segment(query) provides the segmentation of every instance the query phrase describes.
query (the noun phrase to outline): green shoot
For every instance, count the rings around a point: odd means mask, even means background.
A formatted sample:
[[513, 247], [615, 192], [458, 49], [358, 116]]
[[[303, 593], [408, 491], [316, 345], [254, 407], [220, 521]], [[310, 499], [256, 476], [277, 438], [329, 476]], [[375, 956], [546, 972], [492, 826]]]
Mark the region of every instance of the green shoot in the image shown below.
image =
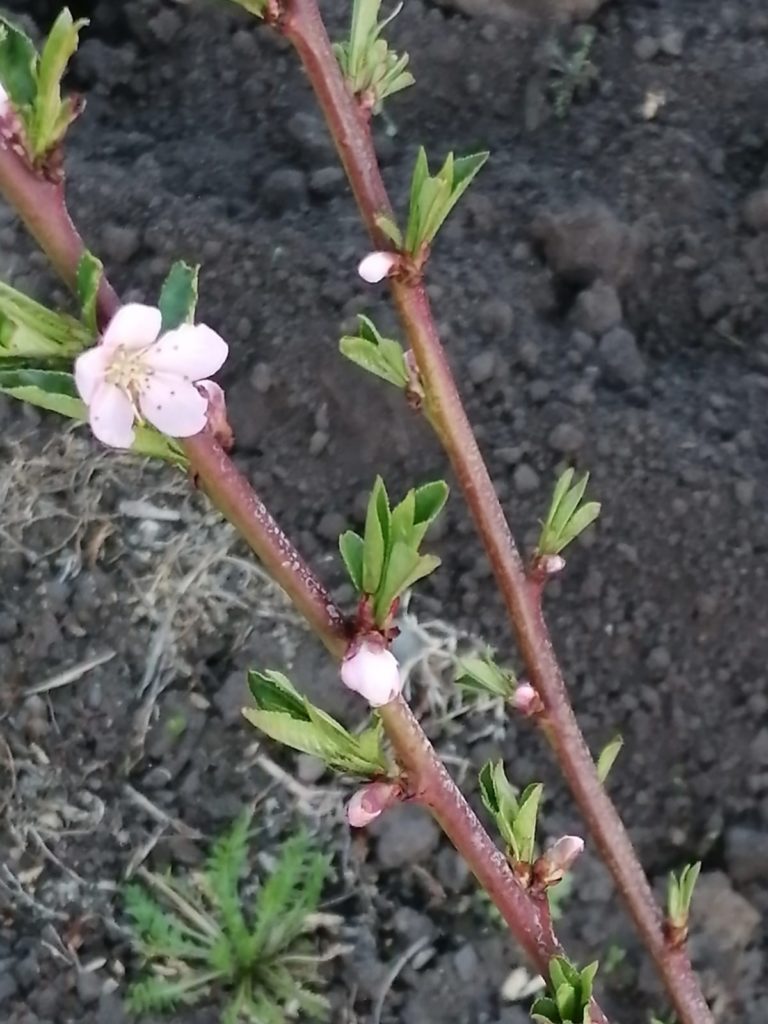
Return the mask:
[[590, 1005], [594, 980], [599, 964], [594, 962], [580, 971], [563, 957], [555, 957], [550, 962], [550, 979], [546, 995], [536, 1000], [533, 1005], [531, 1012], [532, 1019], [539, 1024], [590, 1024]]
[[683, 932], [687, 931], [691, 905], [695, 886], [701, 871], [701, 862], [696, 862], [685, 866], [677, 876], [674, 872], [670, 873], [668, 883], [667, 908], [667, 915], [670, 926], [677, 932]]
[[484, 805], [494, 818], [512, 859], [516, 864], [531, 865], [535, 859], [535, 840], [539, 805], [544, 786], [539, 783], [529, 785], [519, 794], [507, 779], [502, 761], [488, 762], [482, 769], [479, 776], [481, 795]]
[[307, 920], [317, 909], [329, 867], [329, 859], [311, 849], [306, 835], [297, 835], [284, 844], [274, 871], [258, 890], [250, 911], [240, 886], [247, 867], [250, 817], [243, 814], [215, 844], [201, 875], [186, 879], [142, 873], [147, 886], [131, 885], [124, 891], [125, 909], [133, 924], [138, 951], [152, 972], [131, 986], [128, 999], [131, 1010], [137, 1014], [170, 1011], [181, 1005], [191, 1005], [219, 993], [227, 1000], [222, 1020], [231, 1024], [285, 1024], [297, 1008], [306, 1020], [327, 1019], [327, 1002], [317, 991], [319, 958], [306, 936]]
[[598, 517], [601, 507], [597, 502], [582, 503], [590, 474], [586, 473], [573, 484], [574, 472], [573, 468], [568, 468], [559, 478], [555, 487], [547, 517], [543, 525], [536, 551], [538, 557], [556, 556], [591, 525]]
[[398, 4], [389, 16], [379, 22], [380, 0], [354, 0], [349, 36], [343, 43], [334, 44], [334, 51], [349, 89], [365, 107], [375, 114], [379, 114], [386, 98], [412, 85], [415, 81], [413, 75], [406, 69], [410, 59], [407, 53], [400, 55], [391, 50], [382, 36], [383, 31], [399, 13], [403, 4]]

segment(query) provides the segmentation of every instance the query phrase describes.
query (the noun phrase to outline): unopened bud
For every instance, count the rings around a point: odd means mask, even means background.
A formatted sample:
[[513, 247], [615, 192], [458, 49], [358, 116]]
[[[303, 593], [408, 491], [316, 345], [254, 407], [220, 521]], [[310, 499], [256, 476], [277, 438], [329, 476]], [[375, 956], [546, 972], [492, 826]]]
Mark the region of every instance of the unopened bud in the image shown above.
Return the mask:
[[559, 554], [543, 555], [539, 561], [539, 567], [541, 572], [547, 577], [552, 577], [562, 572], [565, 567], [566, 563], [565, 559]]
[[364, 827], [381, 815], [381, 813], [400, 799], [401, 795], [401, 788], [397, 783], [385, 782], [375, 782], [358, 789], [348, 803], [346, 810], [347, 821], [351, 827], [358, 828]]
[[396, 253], [383, 251], [376, 251], [367, 255], [360, 263], [358, 267], [358, 274], [368, 283], [378, 283], [386, 278], [399, 263], [399, 257]]
[[401, 691], [402, 685], [398, 663], [395, 657], [387, 648], [384, 641], [376, 635], [371, 635], [353, 643], [342, 661], [341, 670], [342, 682], [349, 688], [363, 696], [372, 707], [379, 707], [389, 703], [397, 698]]
[[534, 866], [534, 877], [538, 885], [544, 888], [557, 884], [564, 876], [584, 850], [584, 841], [580, 836], [566, 835], [557, 840], [536, 862]]
[[234, 447], [234, 433], [228, 420], [225, 395], [224, 390], [214, 380], [203, 380], [196, 383], [197, 390], [202, 392], [208, 401], [207, 416], [207, 425], [213, 433], [216, 440], [227, 453]]
[[542, 712], [545, 709], [543, 703], [536, 690], [529, 682], [524, 681], [519, 683], [515, 691], [512, 702], [516, 710], [526, 717], [531, 717]]

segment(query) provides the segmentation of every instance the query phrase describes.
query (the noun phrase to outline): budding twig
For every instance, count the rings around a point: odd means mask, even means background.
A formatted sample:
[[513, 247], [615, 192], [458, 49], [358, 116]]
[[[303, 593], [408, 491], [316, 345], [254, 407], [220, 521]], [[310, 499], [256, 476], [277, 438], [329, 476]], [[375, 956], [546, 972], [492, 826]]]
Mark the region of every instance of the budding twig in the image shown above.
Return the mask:
[[[487, 552], [509, 614], [531, 682], [546, 706], [546, 735], [606, 863], [612, 873], [641, 936], [663, 978], [681, 1024], [714, 1024], [685, 950], [671, 950], [665, 936], [662, 915], [621, 820], [599, 778], [593, 760], [574, 715], [541, 608], [541, 586], [528, 577], [461, 400], [436, 329], [423, 281], [395, 276], [388, 280], [423, 384], [425, 408], [451, 461]], [[393, 213], [379, 168], [368, 121], [344, 83], [315, 0], [287, 0], [282, 30], [296, 49], [324, 113], [364, 221], [377, 251], [391, 245], [380, 225]]]

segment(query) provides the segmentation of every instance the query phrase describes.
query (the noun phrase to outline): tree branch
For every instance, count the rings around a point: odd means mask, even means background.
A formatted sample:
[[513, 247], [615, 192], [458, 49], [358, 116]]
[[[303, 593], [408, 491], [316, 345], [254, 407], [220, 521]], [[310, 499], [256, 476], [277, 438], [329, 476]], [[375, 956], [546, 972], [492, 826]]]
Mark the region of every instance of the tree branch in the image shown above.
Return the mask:
[[[436, 329], [423, 282], [391, 279], [392, 294], [419, 370], [432, 421], [453, 466], [494, 571], [531, 680], [545, 704], [546, 735], [597, 844], [647, 948], [663, 978], [681, 1024], [715, 1024], [685, 950], [673, 950], [666, 941], [661, 914], [623, 823], [598, 777], [592, 757], [576, 721], [537, 595], [530, 589], [525, 570], [459, 394]], [[344, 83], [315, 0], [286, 0], [281, 28], [298, 53], [324, 113], [364, 221], [375, 246], [391, 247], [376, 224], [376, 215], [392, 211], [380, 172], [368, 121]]]
[[[547, 898], [534, 896], [522, 887], [445, 768], [405, 702], [401, 698], [379, 710], [397, 760], [414, 784], [418, 801], [429, 809], [487, 892], [538, 971], [547, 975], [549, 961], [562, 950], [553, 933]], [[185, 441], [184, 448], [193, 469], [214, 504], [239, 531], [331, 653], [340, 659], [347, 646], [347, 632], [343, 615], [268, 512], [265, 505], [214, 439], [204, 433]], [[66, 210], [63, 189], [54, 189], [38, 178], [13, 155], [0, 147], [0, 189], [66, 281], [73, 287], [77, 263], [85, 248]], [[105, 281], [100, 299], [100, 313], [107, 322], [120, 304], [117, 295]], [[593, 1000], [591, 1024], [608, 1024], [607, 1018]]]

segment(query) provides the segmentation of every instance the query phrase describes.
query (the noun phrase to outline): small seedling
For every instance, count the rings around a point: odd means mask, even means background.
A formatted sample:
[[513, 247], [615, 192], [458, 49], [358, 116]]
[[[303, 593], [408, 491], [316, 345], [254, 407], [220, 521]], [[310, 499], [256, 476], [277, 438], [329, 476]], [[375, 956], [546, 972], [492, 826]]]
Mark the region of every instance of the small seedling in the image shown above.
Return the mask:
[[522, 867], [529, 867], [534, 862], [535, 840], [539, 805], [544, 786], [539, 783], [531, 784], [519, 794], [509, 782], [505, 773], [503, 764], [500, 759], [497, 763], [489, 762], [481, 770], [479, 778], [481, 795], [484, 805], [494, 818], [508, 850], [508, 854], [513, 863]]
[[327, 1019], [327, 1001], [317, 992], [319, 959], [306, 935], [308, 917], [316, 911], [329, 867], [328, 858], [312, 850], [306, 835], [295, 836], [282, 847], [273, 872], [259, 888], [249, 910], [240, 884], [247, 865], [250, 816], [244, 814], [215, 844], [201, 875], [185, 879], [145, 874], [151, 890], [135, 883], [125, 890], [125, 909], [132, 921], [138, 950], [152, 973], [130, 986], [129, 1007], [137, 1014], [170, 1011], [179, 1005], [191, 1005], [219, 995], [227, 1002], [220, 1024], [284, 1024], [297, 1009], [307, 1021]]
[[590, 58], [591, 50], [597, 34], [594, 26], [581, 26], [575, 46], [571, 50], [556, 42], [552, 50], [549, 69], [553, 79], [551, 89], [553, 106], [556, 116], [561, 119], [567, 116], [575, 99], [588, 90], [598, 77], [598, 70]]
[[701, 871], [701, 862], [697, 862], [685, 866], [677, 876], [673, 871], [669, 874], [667, 904], [667, 920], [671, 939], [675, 944], [684, 941], [687, 934], [690, 911], [695, 886]]
[[380, 0], [354, 0], [349, 36], [346, 41], [334, 45], [334, 51], [349, 89], [365, 108], [376, 114], [381, 112], [383, 103], [386, 98], [413, 85], [415, 80], [412, 74], [406, 70], [409, 60], [407, 52], [400, 55], [391, 50], [382, 36], [383, 31], [399, 13], [403, 4], [398, 4], [389, 16], [379, 22]]

